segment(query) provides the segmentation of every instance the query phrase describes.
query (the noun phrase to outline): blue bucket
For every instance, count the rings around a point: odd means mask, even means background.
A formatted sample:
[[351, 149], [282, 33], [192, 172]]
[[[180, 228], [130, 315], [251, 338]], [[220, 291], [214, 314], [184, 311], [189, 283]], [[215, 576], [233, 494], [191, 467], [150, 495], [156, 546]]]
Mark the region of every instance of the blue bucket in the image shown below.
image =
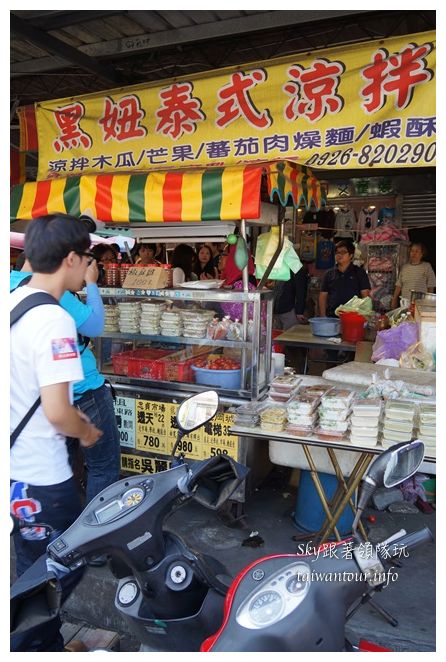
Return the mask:
[[[298, 530], [305, 533], [314, 533], [320, 530], [326, 518], [325, 512], [313, 482], [310, 471], [306, 470], [301, 470], [294, 516], [294, 521]], [[348, 536], [351, 532], [354, 517], [354, 513], [348, 503], [340, 517], [336, 526], [341, 536]], [[336, 476], [324, 473], [318, 472], [318, 476], [323, 487], [328, 502], [332, 498], [336, 490], [338, 483]]]

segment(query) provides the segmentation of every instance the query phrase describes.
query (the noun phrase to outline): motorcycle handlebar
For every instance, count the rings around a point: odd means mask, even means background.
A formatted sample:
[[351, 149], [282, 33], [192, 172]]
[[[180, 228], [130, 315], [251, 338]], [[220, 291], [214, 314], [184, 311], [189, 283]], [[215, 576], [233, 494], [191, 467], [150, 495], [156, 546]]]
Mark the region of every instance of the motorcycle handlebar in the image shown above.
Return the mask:
[[406, 534], [395, 540], [388, 546], [388, 552], [392, 557], [401, 556], [401, 552], [405, 550], [410, 551], [421, 545], [434, 540], [432, 533], [428, 527], [424, 527], [423, 529], [407, 534]]

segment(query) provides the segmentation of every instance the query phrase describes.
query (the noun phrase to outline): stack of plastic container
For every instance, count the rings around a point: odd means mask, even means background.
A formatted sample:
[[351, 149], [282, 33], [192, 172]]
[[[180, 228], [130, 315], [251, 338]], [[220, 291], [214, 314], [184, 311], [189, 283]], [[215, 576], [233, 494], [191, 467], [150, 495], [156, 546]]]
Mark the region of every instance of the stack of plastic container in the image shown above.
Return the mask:
[[285, 403], [291, 399], [295, 394], [299, 386], [301, 379], [293, 374], [286, 374], [284, 375], [279, 375], [273, 378], [270, 383], [270, 387], [268, 395], [270, 399], [276, 402], [280, 402]]
[[257, 426], [260, 420], [260, 410], [264, 407], [264, 403], [256, 403], [248, 403], [239, 407], [235, 408], [234, 412], [235, 414], [234, 423], [243, 427], [253, 427]]
[[167, 307], [164, 302], [143, 302], [141, 305], [140, 332], [149, 335], [160, 335], [160, 323], [161, 315]]
[[435, 450], [436, 444], [436, 405], [425, 403], [426, 404], [420, 403], [419, 408], [418, 439], [419, 438], [424, 442], [427, 451], [431, 450]]
[[104, 322], [104, 332], [119, 332], [119, 311], [116, 305], [112, 304], [104, 304], [105, 321]]
[[183, 336], [187, 337], [202, 338], [206, 337], [206, 334], [208, 325], [215, 315], [214, 311], [209, 310], [181, 310], [180, 314], [183, 325]]
[[318, 418], [317, 412], [317, 408], [320, 402], [320, 397], [317, 395], [307, 395], [302, 392], [291, 399], [286, 408], [288, 424], [286, 426], [286, 432], [299, 436], [310, 436], [313, 432], [316, 426]]
[[139, 302], [118, 302], [119, 316], [119, 330], [123, 333], [131, 333], [135, 334], [140, 332], [140, 326], [141, 306]]
[[160, 323], [160, 327], [161, 335], [166, 336], [177, 337], [183, 335], [183, 326], [180, 313], [172, 311], [165, 311], [161, 314]]
[[361, 446], [372, 447], [376, 445], [378, 441], [380, 419], [382, 410], [382, 401], [378, 399], [364, 399], [353, 402], [352, 411], [350, 418], [350, 441], [356, 445]]
[[318, 435], [326, 437], [328, 436], [337, 439], [343, 438], [348, 429], [351, 404], [355, 396], [355, 392], [351, 390], [339, 388], [333, 388], [321, 397], [321, 402], [318, 409], [319, 419], [319, 425], [316, 431]]
[[272, 405], [273, 406], [266, 406], [260, 413], [260, 425], [262, 430], [272, 432], [279, 432], [284, 430], [287, 419], [287, 415], [286, 408], [284, 407]]
[[410, 441], [413, 437], [413, 431], [416, 408], [415, 403], [399, 400], [388, 400], [385, 406], [385, 411], [382, 444], [386, 448], [399, 442]]

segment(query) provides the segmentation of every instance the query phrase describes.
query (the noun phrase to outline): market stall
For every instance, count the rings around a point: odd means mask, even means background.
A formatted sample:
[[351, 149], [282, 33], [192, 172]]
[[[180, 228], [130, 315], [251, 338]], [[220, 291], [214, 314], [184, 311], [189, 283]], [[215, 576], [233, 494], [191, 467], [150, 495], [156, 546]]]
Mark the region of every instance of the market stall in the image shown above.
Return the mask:
[[[393, 375], [382, 375], [380, 380], [371, 378], [372, 368], [379, 377], [382, 366], [352, 362], [325, 371], [323, 377], [289, 374], [272, 380], [267, 396], [260, 404], [241, 406], [235, 410], [235, 421], [231, 431], [239, 436], [268, 444], [271, 462], [296, 468], [309, 472], [325, 515], [319, 531], [306, 531], [317, 542], [323, 543], [332, 535], [341, 540], [337, 525], [347, 506], [355, 513], [354, 494], [373, 457], [394, 444], [416, 438], [424, 440], [426, 451], [421, 471], [436, 474], [435, 427], [436, 416], [435, 395], [435, 377], [416, 371], [394, 369]], [[327, 474], [334, 476], [337, 482], [336, 491], [328, 497], [323, 482]], [[356, 377], [361, 374], [368, 375], [368, 382]]]
[[[228, 432], [233, 416], [226, 411], [229, 405], [262, 398], [267, 389], [271, 365], [272, 291], [238, 291], [181, 287], [175, 290], [168, 283], [168, 269], [141, 269], [135, 280], [126, 281], [129, 265], [108, 268], [109, 286], [100, 290], [106, 306], [106, 329], [94, 343], [100, 371], [106, 375], [116, 392], [116, 410], [122, 445], [122, 471], [127, 472], [151, 472], [167, 468], [176, 433], [173, 423], [178, 402], [193, 392], [216, 386], [225, 411], [217, 416], [210, 425], [184, 440], [182, 450], [189, 459], [198, 460], [220, 453], [227, 454], [242, 462], [246, 461], [247, 443]], [[295, 164], [281, 161], [246, 166], [136, 175], [89, 176], [24, 184], [13, 191], [11, 218], [27, 219], [56, 211], [78, 214], [88, 209], [109, 228], [134, 237], [148, 236], [157, 229], [173, 240], [195, 242], [215, 220], [221, 223], [223, 237], [228, 231], [223, 221], [239, 222], [244, 236], [246, 224], [281, 224], [280, 207], [287, 204], [319, 207], [321, 198], [320, 185], [310, 171]], [[207, 331], [208, 324], [228, 304], [239, 305], [240, 321], [233, 320], [231, 329], [221, 324], [212, 337]], [[206, 369], [202, 361], [213, 358], [226, 361], [225, 370]], [[271, 203], [261, 202], [262, 185]], [[213, 223], [213, 234], [220, 232]]]

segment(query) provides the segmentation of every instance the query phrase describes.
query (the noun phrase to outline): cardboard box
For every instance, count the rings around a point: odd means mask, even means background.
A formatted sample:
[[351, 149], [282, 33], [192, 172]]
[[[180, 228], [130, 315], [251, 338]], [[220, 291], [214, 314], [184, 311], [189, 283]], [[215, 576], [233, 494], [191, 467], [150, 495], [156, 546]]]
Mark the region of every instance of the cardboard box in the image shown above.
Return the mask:
[[160, 267], [148, 265], [146, 266], [137, 266], [131, 267], [128, 271], [124, 281], [122, 287], [126, 288], [145, 289], [162, 289], [167, 286], [169, 274], [167, 269]]

